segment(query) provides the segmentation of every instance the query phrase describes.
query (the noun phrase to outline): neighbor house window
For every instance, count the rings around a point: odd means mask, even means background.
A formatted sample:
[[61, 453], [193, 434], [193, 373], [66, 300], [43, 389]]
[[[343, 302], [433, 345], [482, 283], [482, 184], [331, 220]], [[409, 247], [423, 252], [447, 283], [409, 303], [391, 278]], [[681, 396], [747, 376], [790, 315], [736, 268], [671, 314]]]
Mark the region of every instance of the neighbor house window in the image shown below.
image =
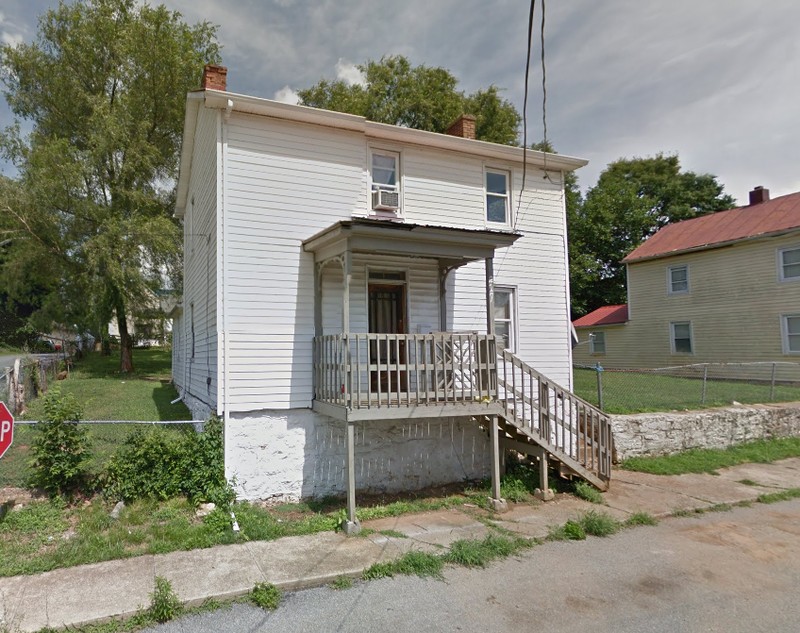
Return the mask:
[[668, 294], [676, 294], [687, 293], [689, 290], [689, 273], [687, 265], [681, 265], [677, 266], [672, 266], [668, 268]]
[[593, 354], [606, 354], [606, 349], [605, 332], [594, 332], [590, 334], [590, 352]]
[[497, 344], [499, 349], [515, 350], [515, 296], [514, 289], [510, 288], [496, 288], [494, 296], [495, 300], [494, 313], [494, 327], [497, 338]]
[[670, 324], [671, 330], [672, 353], [685, 353], [692, 354], [693, 348], [691, 322], [686, 321], [684, 322], [673, 322]]
[[779, 252], [779, 272], [781, 281], [786, 280], [800, 279], [800, 248], [796, 248], [784, 249]]
[[782, 318], [782, 327], [783, 349], [785, 354], [800, 354], [800, 315], [784, 315]]
[[504, 171], [488, 170], [485, 173], [486, 203], [486, 222], [501, 224], [510, 224], [510, 218], [509, 173]]

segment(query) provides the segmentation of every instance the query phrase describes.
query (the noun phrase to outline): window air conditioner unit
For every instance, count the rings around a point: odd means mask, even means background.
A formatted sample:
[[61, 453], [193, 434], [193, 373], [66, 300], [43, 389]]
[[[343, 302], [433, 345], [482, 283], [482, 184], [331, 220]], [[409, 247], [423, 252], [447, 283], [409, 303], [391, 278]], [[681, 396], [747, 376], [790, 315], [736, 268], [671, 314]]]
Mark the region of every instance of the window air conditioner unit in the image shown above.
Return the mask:
[[372, 190], [372, 208], [375, 210], [382, 210], [397, 211], [399, 208], [399, 193], [395, 191], [379, 190]]

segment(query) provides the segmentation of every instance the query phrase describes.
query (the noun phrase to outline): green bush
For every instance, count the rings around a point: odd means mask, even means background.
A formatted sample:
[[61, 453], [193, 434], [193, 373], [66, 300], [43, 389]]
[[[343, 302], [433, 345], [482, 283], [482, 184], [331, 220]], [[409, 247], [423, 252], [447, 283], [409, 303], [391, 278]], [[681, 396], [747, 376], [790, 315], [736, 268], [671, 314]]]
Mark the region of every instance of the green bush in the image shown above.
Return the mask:
[[213, 417], [200, 434], [189, 428], [181, 433], [171, 433], [159, 427], [138, 430], [129, 436], [111, 458], [103, 478], [103, 489], [108, 496], [129, 501], [145, 498], [163, 500], [178, 496], [185, 496], [194, 502], [211, 501], [226, 508], [234, 499], [235, 495], [224, 476], [223, 434], [222, 423]]
[[70, 494], [74, 493], [85, 479], [85, 465], [90, 455], [89, 450], [90, 444], [85, 430], [77, 425], [82, 416], [82, 410], [72, 394], [62, 396], [59, 388], [55, 387], [43, 397], [43, 419], [34, 426], [36, 433], [31, 445], [31, 453], [33, 457], [30, 463], [32, 473], [30, 484], [45, 491], [51, 496]]

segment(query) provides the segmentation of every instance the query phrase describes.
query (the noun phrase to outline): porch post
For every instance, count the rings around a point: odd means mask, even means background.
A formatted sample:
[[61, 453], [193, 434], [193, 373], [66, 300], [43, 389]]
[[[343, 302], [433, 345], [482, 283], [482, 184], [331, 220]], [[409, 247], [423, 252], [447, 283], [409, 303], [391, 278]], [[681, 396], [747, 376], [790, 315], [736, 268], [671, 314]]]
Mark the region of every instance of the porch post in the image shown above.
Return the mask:
[[499, 421], [498, 416], [490, 416], [490, 423], [491, 427], [490, 434], [492, 460], [491, 483], [491, 498], [489, 499], [490, 505], [495, 512], [501, 513], [508, 510], [507, 502], [501, 498], [500, 463], [500, 453], [501, 449], [499, 439]]
[[321, 282], [322, 272], [321, 268], [324, 264], [317, 262], [315, 257], [313, 273], [314, 295], [314, 323], [315, 337], [321, 336], [323, 332], [322, 325], [322, 289]]
[[489, 257], [485, 259], [486, 300], [487, 322], [486, 330], [488, 335], [492, 335], [495, 333], [494, 324], [494, 280], [493, 257]]
[[343, 333], [346, 334], [350, 332], [350, 288], [352, 277], [352, 252], [348, 249], [344, 252], [342, 265], [343, 269], [343, 304], [342, 308], [343, 322]]
[[[356, 514], [355, 485], [355, 426], [353, 422], [348, 420], [346, 424], [346, 451], [347, 487], [347, 518], [342, 528], [347, 535], [356, 534], [361, 530]], [[342, 322], [343, 334], [347, 335], [350, 330], [350, 290], [352, 275], [352, 253], [348, 247], [343, 256], [343, 299]]]
[[355, 488], [355, 457], [354, 453], [355, 437], [355, 426], [352, 421], [346, 422], [347, 428], [347, 457], [346, 461], [347, 469], [347, 518], [342, 527], [346, 534], [357, 534], [361, 528], [356, 515]]
[[439, 268], [439, 317], [440, 315], [439, 329], [442, 333], [447, 331], [447, 313], [446, 286], [447, 278], [452, 269], [450, 267], [443, 265], [440, 261]]
[[542, 447], [538, 447], [539, 469], [539, 487], [534, 490], [534, 497], [543, 501], [549, 501], [554, 499], [554, 492], [549, 488], [548, 479], [548, 452]]

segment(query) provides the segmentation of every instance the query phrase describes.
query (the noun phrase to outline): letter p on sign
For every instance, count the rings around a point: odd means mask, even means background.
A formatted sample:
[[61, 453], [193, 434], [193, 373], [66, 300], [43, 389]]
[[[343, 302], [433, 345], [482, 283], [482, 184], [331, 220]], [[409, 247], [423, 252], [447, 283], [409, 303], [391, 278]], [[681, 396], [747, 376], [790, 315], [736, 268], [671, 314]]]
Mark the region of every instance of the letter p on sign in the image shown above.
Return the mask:
[[0, 402], [0, 457], [2, 457], [11, 445], [13, 440], [14, 419], [4, 402]]

